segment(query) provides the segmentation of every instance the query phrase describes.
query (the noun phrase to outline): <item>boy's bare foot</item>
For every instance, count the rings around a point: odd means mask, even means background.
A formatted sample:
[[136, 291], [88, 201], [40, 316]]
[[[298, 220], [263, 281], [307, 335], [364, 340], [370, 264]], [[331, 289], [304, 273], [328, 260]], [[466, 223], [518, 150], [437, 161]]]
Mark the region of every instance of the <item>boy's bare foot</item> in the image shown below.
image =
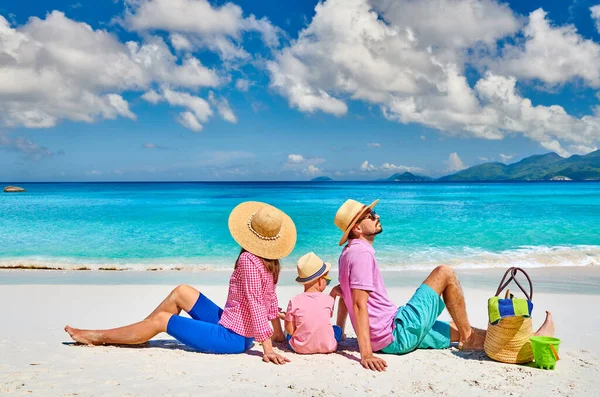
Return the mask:
[[555, 332], [553, 319], [551, 313], [548, 311], [546, 311], [546, 318], [543, 324], [542, 325], [534, 335], [537, 336], [547, 336], [551, 337], [554, 336], [554, 332]]
[[484, 349], [485, 335], [485, 331], [481, 330], [472, 329], [471, 333], [464, 341], [460, 341], [458, 345], [459, 350], [465, 351], [467, 350], [478, 351]]
[[70, 336], [76, 342], [88, 345], [94, 345], [99, 343], [94, 343], [92, 336], [89, 331], [73, 328], [67, 325], [64, 329]]

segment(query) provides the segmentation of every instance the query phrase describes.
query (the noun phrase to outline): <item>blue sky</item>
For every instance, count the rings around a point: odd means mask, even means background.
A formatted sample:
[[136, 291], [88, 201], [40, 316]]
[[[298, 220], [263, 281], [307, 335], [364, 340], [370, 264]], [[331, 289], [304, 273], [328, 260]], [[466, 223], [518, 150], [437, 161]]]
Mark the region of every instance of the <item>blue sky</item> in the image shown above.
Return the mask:
[[168, 0], [40, 1], [0, 2], [0, 181], [305, 180], [324, 174], [338, 180], [371, 180], [406, 171], [438, 177], [486, 161], [514, 162], [530, 155], [554, 151], [564, 156], [595, 151], [600, 145], [600, 6], [598, 1], [374, 0], [329, 0], [322, 2]]

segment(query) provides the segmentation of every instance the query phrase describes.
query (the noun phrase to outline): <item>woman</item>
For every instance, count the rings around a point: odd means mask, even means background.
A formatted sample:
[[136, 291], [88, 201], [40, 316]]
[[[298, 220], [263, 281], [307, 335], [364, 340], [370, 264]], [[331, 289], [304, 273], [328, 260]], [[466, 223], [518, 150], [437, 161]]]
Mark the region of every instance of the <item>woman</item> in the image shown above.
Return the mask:
[[[228, 296], [224, 309], [220, 308], [192, 286], [182, 285], [175, 288], [153, 312], [143, 321], [123, 327], [105, 330], [83, 330], [66, 326], [65, 331], [77, 342], [92, 345], [115, 344], [139, 344], [147, 341], [161, 332], [166, 332], [184, 344], [199, 352], [223, 354], [243, 353], [253, 345], [254, 340], [262, 343], [264, 351], [263, 361], [284, 364], [288, 359], [274, 352], [270, 338], [280, 341], [284, 339], [278, 317], [278, 307], [275, 289], [280, 270], [279, 259], [288, 255], [293, 250], [296, 240], [296, 228], [290, 217], [273, 206], [259, 202], [246, 202], [239, 205], [231, 212], [228, 224], [231, 235], [242, 248], [230, 280]], [[191, 318], [178, 316], [181, 310], [187, 311]], [[271, 320], [275, 334], [269, 324]]]

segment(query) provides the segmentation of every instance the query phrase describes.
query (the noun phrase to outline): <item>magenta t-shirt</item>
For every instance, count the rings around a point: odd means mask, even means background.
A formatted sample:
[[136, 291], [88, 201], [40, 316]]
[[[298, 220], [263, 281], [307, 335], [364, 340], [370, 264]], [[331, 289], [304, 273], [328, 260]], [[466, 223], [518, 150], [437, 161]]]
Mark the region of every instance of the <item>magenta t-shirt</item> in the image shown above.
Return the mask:
[[337, 347], [337, 342], [334, 336], [333, 328], [330, 322], [333, 311], [334, 299], [329, 295], [319, 292], [305, 292], [296, 296], [290, 300], [286, 313], [285, 320], [294, 323], [296, 328], [289, 342], [295, 352], [302, 354], [327, 353], [334, 352]]
[[356, 329], [356, 318], [353, 310], [352, 289], [371, 291], [367, 303], [370, 327], [370, 338], [373, 351], [381, 350], [393, 341], [393, 326], [398, 307], [389, 300], [380, 270], [377, 264], [373, 247], [368, 242], [358, 239], [351, 239], [344, 248], [339, 259], [339, 280], [343, 298], [346, 304], [353, 327]]

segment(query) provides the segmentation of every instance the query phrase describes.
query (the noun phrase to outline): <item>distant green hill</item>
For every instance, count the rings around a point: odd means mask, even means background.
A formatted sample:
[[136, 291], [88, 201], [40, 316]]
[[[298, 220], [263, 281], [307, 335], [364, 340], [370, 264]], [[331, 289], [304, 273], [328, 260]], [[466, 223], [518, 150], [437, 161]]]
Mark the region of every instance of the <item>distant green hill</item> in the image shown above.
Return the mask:
[[395, 174], [390, 177], [386, 179], [382, 179], [385, 181], [402, 182], [428, 182], [434, 180], [431, 178], [426, 176], [416, 175], [409, 172], [405, 172], [401, 174], [399, 173]]
[[528, 157], [516, 163], [507, 165], [500, 163], [487, 163], [471, 167], [462, 171], [438, 179], [438, 181], [496, 181], [521, 180], [525, 181], [556, 180], [600, 180], [600, 149], [584, 156], [574, 155], [568, 158], [564, 158], [555, 153], [550, 153]]
[[329, 177], [325, 176], [319, 176], [321, 177], [317, 177], [310, 180], [313, 182], [324, 182], [333, 181], [333, 179]]

